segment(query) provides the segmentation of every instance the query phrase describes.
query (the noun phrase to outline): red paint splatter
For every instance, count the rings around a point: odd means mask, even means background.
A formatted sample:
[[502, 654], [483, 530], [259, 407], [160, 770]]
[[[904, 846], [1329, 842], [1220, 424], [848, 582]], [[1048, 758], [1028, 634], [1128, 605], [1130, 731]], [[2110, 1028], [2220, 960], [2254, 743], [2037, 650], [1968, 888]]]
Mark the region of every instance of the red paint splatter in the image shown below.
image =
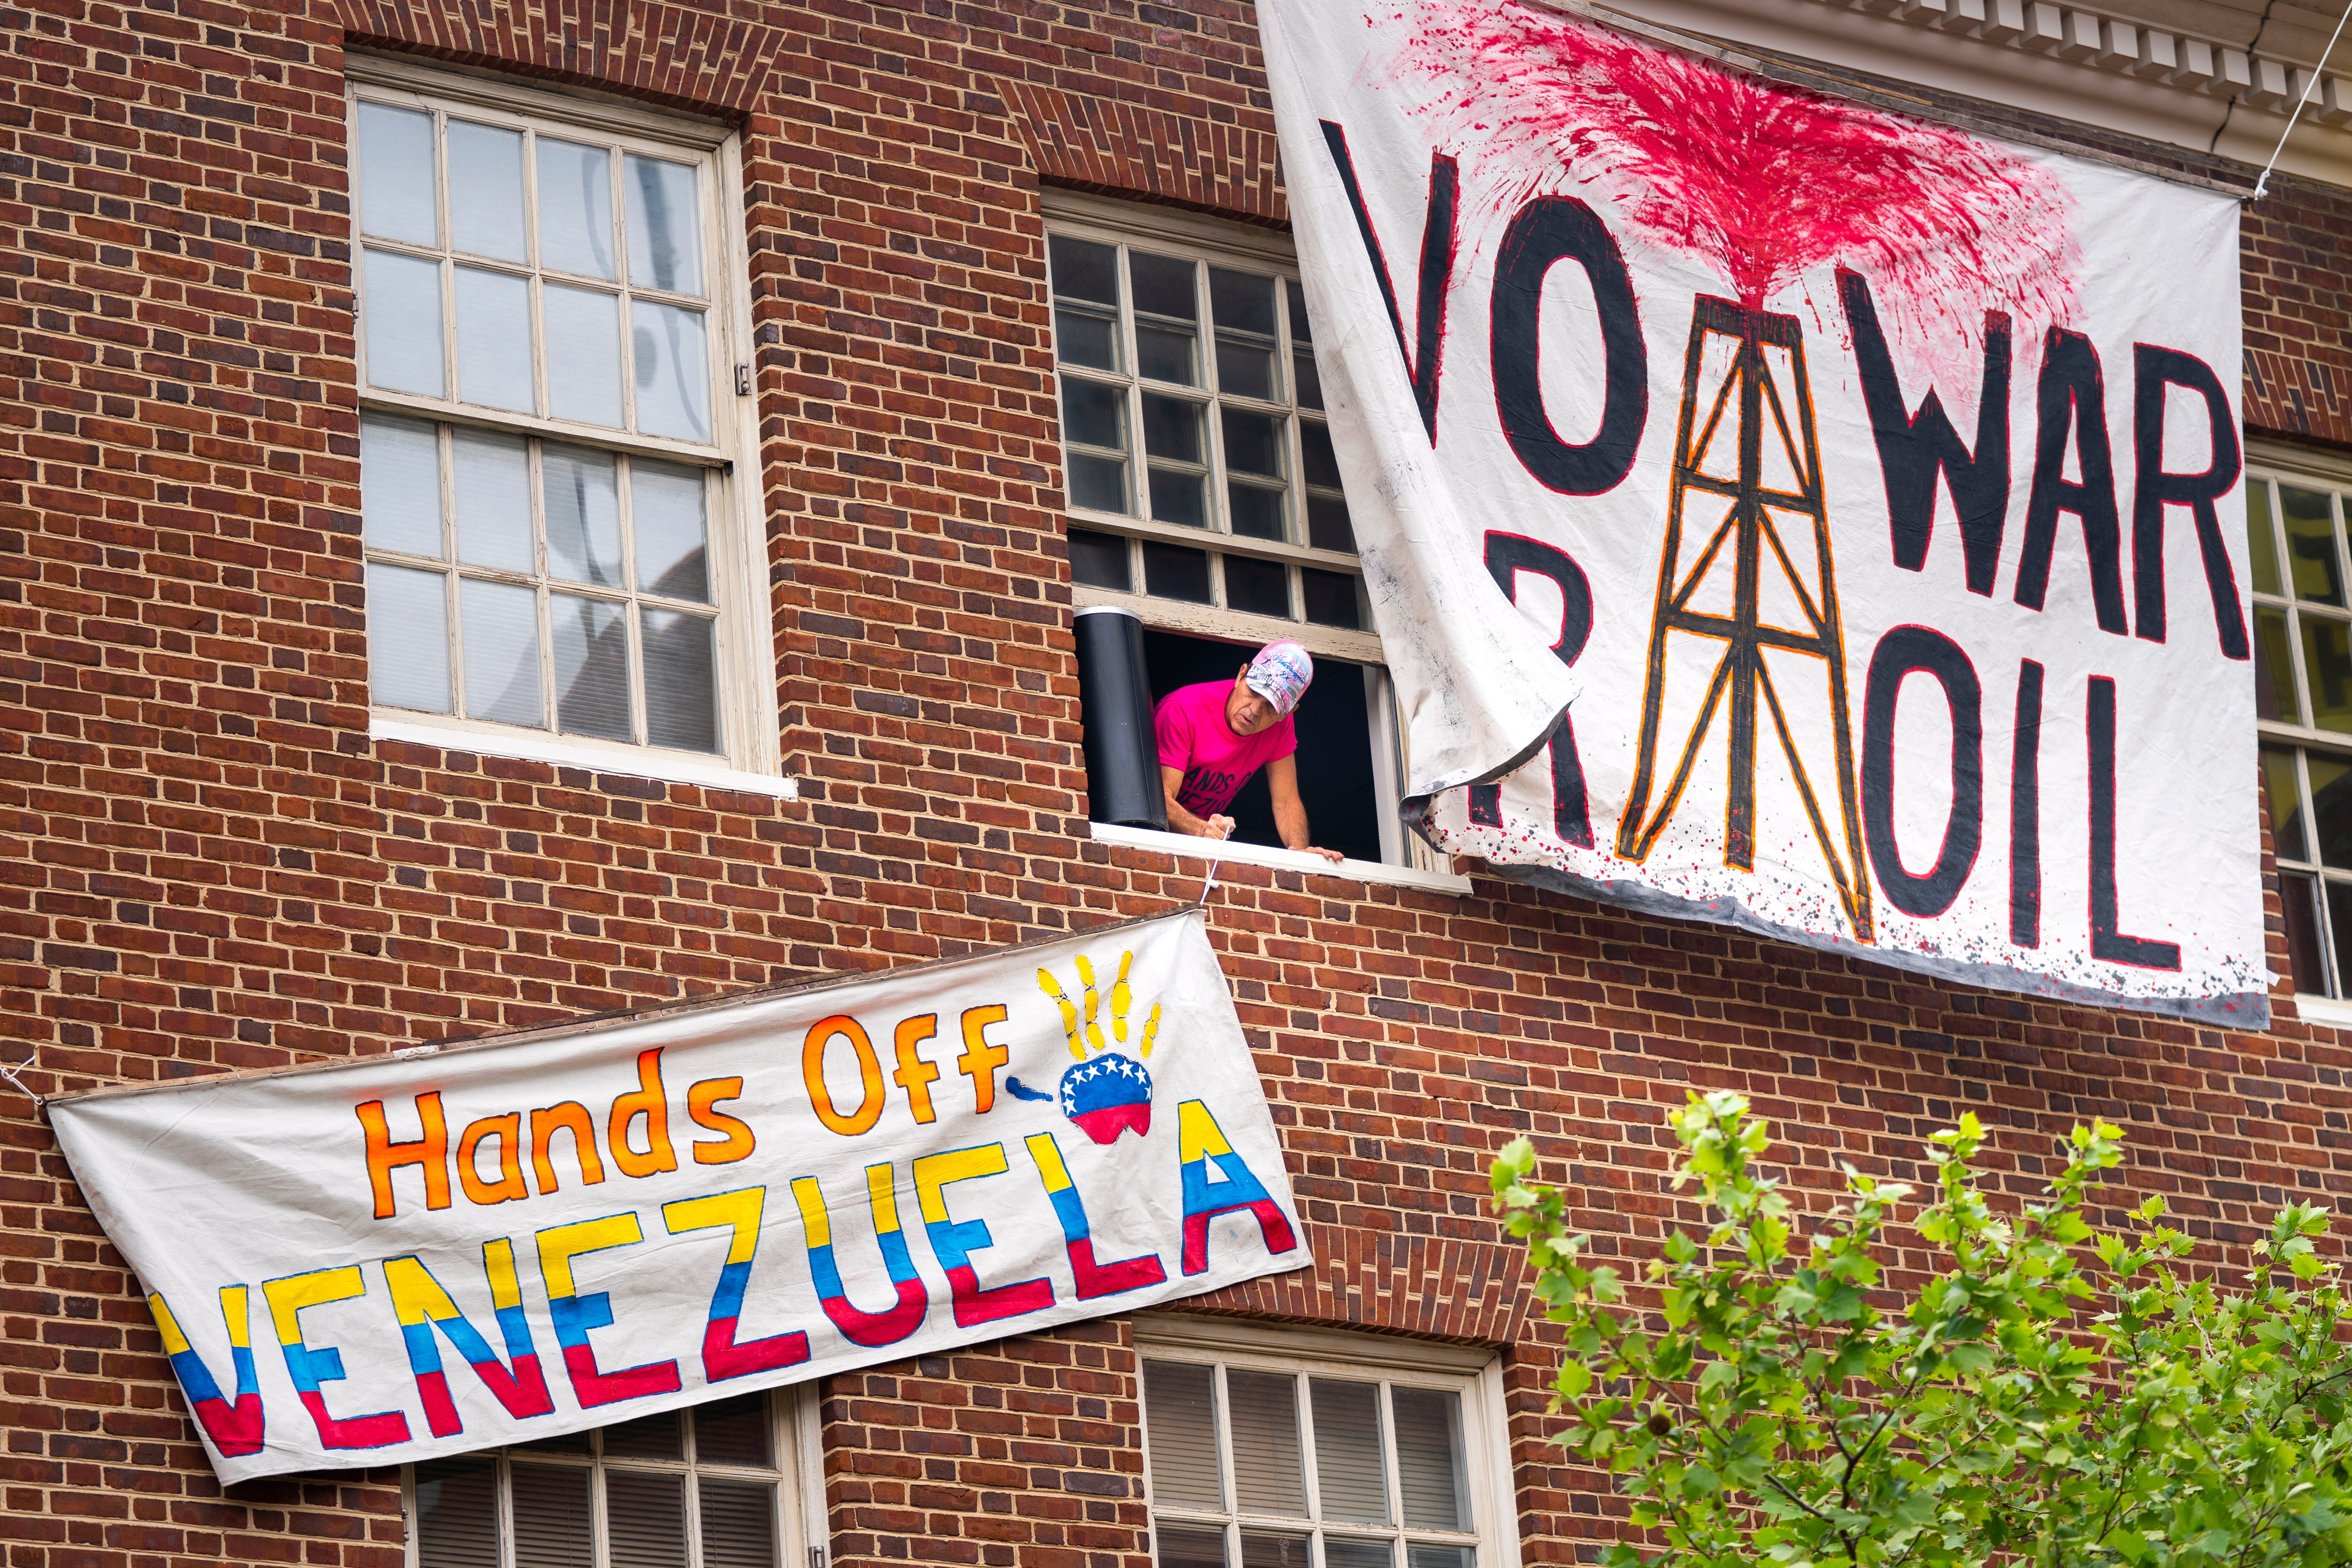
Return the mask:
[[2050, 321], [2070, 315], [2080, 253], [2067, 224], [2074, 198], [2053, 174], [1984, 139], [1774, 84], [1507, 0], [1433, 0], [1395, 18], [1410, 29], [1390, 68], [1400, 84], [1419, 89], [1417, 112], [1442, 121], [1508, 205], [1570, 176], [1610, 191], [1622, 217], [1651, 242], [1706, 258], [1750, 310], [1815, 266], [1835, 261], [1864, 273], [1898, 336], [1927, 342], [1955, 331], [1973, 340], [1989, 308]]

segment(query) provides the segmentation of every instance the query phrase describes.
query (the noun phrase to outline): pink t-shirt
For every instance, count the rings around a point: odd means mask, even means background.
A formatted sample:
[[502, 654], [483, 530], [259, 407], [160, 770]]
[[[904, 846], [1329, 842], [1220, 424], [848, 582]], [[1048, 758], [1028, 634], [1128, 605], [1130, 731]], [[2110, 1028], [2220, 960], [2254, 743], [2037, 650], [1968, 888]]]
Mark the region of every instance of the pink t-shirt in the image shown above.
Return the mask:
[[1266, 763], [1297, 752], [1294, 720], [1286, 714], [1255, 735], [1238, 736], [1225, 721], [1225, 705], [1233, 688], [1230, 679], [1181, 687], [1161, 700], [1155, 710], [1155, 729], [1161, 766], [1183, 769], [1184, 778], [1177, 795], [1180, 805], [1202, 819], [1223, 809], [1253, 774]]

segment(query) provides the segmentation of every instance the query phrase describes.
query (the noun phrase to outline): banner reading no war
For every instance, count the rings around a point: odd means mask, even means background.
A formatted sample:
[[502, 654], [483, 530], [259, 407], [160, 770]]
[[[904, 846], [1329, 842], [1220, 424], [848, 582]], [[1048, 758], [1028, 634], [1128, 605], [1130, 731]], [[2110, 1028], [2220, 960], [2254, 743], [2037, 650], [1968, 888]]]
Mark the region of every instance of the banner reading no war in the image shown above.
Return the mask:
[[542, 1437], [751, 1389], [1119, 1311], [1304, 1266], [1307, 1258], [1268, 1110], [1200, 914], [1188, 913], [993, 954], [354, 1064], [83, 1095], [51, 1105], [52, 1122], [93, 1210], [143, 1282], [173, 1366], [224, 1482], [298, 1470], [394, 1463]]

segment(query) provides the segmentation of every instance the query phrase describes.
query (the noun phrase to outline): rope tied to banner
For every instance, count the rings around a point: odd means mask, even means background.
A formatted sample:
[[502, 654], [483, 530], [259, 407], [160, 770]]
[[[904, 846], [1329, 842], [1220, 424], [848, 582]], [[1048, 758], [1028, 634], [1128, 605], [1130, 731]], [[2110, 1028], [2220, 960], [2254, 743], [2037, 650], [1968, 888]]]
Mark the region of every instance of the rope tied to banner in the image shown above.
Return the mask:
[[2268, 182], [2299, 119], [2300, 114], [2315, 89], [2347, 22], [2352, 20], [2352, 5], [2348, 5], [2313, 68], [2307, 72], [2305, 86], [2291, 112], [2286, 126], [2250, 195], [2243, 200], [2255, 201], [2264, 197]]
[[1223, 851], [1226, 841], [1221, 838], [1213, 841], [1216, 847], [1210, 858], [1210, 864], [1200, 892], [1195, 901], [1195, 909], [1204, 909], [1210, 891], [1214, 886], [1221, 865]]

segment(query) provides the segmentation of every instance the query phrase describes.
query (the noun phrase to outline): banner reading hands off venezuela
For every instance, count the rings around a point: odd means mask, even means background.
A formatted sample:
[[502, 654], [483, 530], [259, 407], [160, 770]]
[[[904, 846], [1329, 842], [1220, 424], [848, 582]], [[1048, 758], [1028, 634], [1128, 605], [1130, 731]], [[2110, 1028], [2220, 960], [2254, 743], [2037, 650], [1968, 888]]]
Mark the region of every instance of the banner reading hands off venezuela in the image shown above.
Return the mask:
[[1308, 1260], [1269, 1110], [1200, 915], [1196, 911], [988, 955], [347, 1065], [91, 1093], [50, 1104], [58, 1139], [96, 1215], [137, 1273], [217, 1472], [228, 1483], [289, 1471], [390, 1464], [541, 1438], [704, 1400], [1144, 1306], [1304, 1266]]

